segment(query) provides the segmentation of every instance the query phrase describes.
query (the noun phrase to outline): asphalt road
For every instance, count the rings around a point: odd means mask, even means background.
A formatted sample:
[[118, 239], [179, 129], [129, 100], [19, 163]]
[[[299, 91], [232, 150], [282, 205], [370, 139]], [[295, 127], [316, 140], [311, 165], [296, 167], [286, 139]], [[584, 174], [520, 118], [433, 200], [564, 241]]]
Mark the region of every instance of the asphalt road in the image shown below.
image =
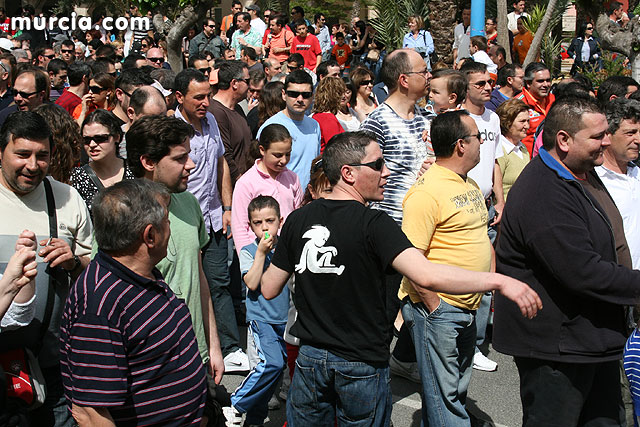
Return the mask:
[[[519, 384], [517, 371], [512, 358], [496, 352], [489, 348], [488, 356], [498, 363], [498, 370], [494, 372], [484, 372], [474, 369], [468, 395], [467, 408], [472, 415], [478, 419], [474, 421], [474, 427], [478, 426], [515, 427], [521, 425], [522, 413], [519, 397]], [[391, 384], [393, 397], [393, 405], [392, 420], [394, 427], [419, 427], [421, 415], [421, 402], [419, 385], [399, 377], [392, 376]], [[269, 427], [282, 427], [285, 421], [285, 403], [281, 400], [281, 409], [269, 411], [269, 421], [264, 424]], [[224, 376], [222, 383], [231, 394], [240, 383], [245, 376], [229, 374]], [[241, 328], [241, 335], [246, 336], [246, 328]]]

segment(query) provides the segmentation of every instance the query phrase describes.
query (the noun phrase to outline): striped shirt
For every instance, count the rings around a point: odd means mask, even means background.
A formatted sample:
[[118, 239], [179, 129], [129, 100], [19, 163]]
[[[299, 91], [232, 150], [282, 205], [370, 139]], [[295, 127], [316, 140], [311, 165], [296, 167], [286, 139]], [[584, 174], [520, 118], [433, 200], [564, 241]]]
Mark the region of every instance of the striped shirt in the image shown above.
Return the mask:
[[634, 407], [634, 414], [640, 414], [640, 331], [636, 328], [627, 340], [624, 351], [623, 363], [625, 373], [629, 382], [629, 386]]
[[402, 204], [405, 196], [410, 187], [416, 182], [422, 164], [428, 156], [434, 156], [430, 142], [425, 140], [425, 131], [429, 132], [431, 120], [436, 116], [426, 110], [416, 106], [413, 119], [408, 120], [402, 119], [388, 104], [384, 103], [370, 113], [359, 129], [369, 131], [374, 133], [382, 151], [386, 165], [391, 174], [387, 180], [384, 193], [384, 201], [372, 203], [371, 207], [382, 210], [394, 219], [399, 226], [402, 224]]
[[153, 271], [156, 281], [139, 276], [100, 250], [91, 263], [71, 288], [66, 302], [61, 324], [61, 366], [66, 399], [71, 404], [107, 408], [117, 425], [159, 425], [166, 426], [199, 425], [203, 413], [206, 396], [205, 370], [200, 356], [188, 309], [173, 293], [157, 270]]

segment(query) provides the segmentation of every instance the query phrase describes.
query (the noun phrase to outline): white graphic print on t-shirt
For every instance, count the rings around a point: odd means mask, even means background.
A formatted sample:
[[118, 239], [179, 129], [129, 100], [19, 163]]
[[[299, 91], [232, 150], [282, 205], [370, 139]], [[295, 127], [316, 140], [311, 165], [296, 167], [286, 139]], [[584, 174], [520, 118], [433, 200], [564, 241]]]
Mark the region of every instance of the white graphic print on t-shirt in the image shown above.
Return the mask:
[[310, 229], [303, 234], [302, 238], [310, 240], [304, 245], [299, 262], [295, 267], [296, 273], [302, 273], [308, 269], [312, 273], [333, 273], [341, 276], [345, 268], [344, 265], [338, 266], [332, 265], [332, 257], [337, 255], [337, 249], [332, 246], [324, 246], [330, 236], [330, 232], [326, 227], [319, 225], [313, 225]]

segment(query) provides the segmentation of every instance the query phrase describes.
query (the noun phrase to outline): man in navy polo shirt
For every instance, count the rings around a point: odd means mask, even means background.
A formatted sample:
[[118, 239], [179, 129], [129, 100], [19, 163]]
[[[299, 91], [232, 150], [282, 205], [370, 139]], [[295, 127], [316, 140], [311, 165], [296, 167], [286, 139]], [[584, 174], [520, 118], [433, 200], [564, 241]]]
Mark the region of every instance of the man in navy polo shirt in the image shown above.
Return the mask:
[[207, 382], [188, 308], [169, 288], [155, 265], [166, 256], [170, 233], [168, 210], [170, 195], [165, 186], [146, 180], [127, 180], [116, 184], [101, 192], [94, 201], [95, 238], [100, 249], [92, 262], [70, 289], [61, 324], [61, 363], [65, 394], [78, 425], [135, 425], [150, 424], [166, 426], [200, 424], [205, 404]]

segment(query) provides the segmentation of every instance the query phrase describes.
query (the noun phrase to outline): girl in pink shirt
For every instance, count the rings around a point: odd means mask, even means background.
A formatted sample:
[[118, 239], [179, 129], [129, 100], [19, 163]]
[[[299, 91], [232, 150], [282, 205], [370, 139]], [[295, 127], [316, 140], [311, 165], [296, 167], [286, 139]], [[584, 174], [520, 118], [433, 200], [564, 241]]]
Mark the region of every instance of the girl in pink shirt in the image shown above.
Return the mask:
[[289, 214], [300, 206], [303, 196], [298, 176], [286, 167], [290, 159], [292, 147], [292, 139], [286, 128], [279, 124], [271, 124], [262, 130], [258, 146], [261, 157], [255, 161], [254, 165], [237, 181], [233, 194], [232, 207], [232, 231], [235, 244], [238, 255], [243, 247], [252, 243], [255, 239], [255, 235], [250, 228], [247, 209], [251, 200], [259, 195], [271, 196], [277, 200], [280, 205], [281, 214], [285, 221]]

